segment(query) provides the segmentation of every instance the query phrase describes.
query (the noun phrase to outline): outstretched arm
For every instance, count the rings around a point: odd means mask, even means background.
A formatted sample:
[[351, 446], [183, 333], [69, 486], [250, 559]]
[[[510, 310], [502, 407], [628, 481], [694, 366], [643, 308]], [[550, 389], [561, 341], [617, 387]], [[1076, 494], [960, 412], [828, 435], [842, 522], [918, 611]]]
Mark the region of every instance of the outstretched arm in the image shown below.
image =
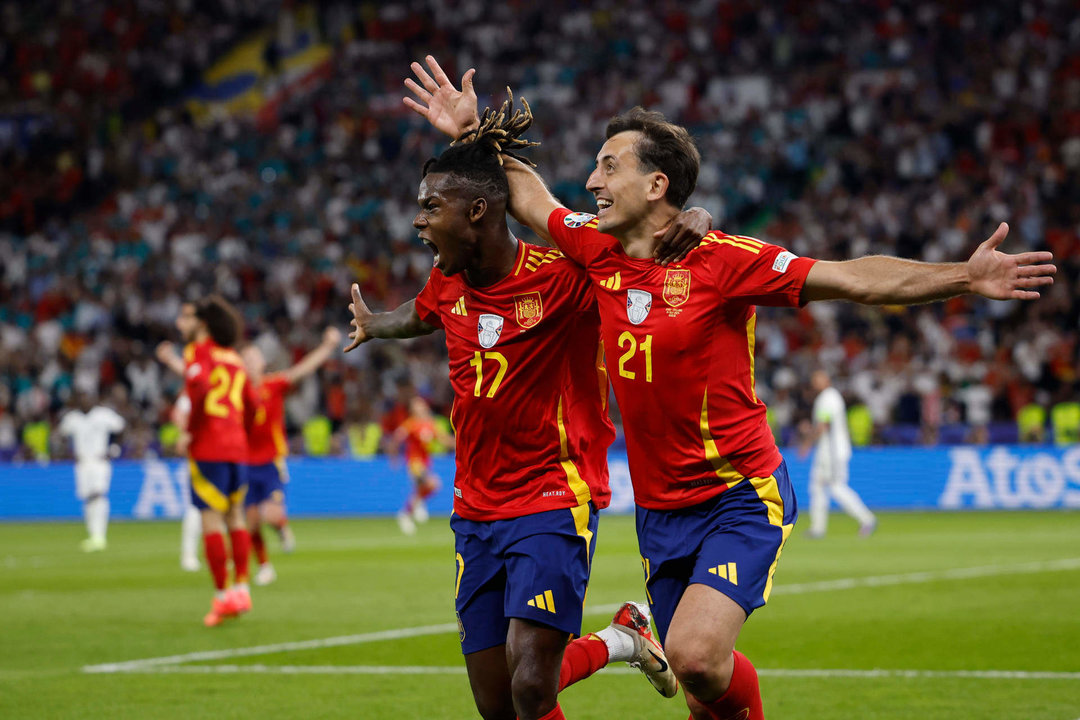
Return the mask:
[[392, 311], [381, 313], [372, 313], [363, 301], [358, 285], [354, 283], [351, 288], [352, 300], [348, 309], [354, 314], [350, 324], [355, 328], [348, 336], [354, 341], [343, 351], [348, 352], [372, 338], [409, 338], [432, 333], [437, 329], [422, 320], [415, 309], [415, 300], [410, 300]]
[[803, 301], [843, 299], [866, 304], [916, 304], [942, 300], [964, 294], [976, 294], [993, 299], [1038, 299], [1037, 288], [1052, 284], [1056, 267], [1051, 263], [1051, 252], [1029, 252], [1011, 255], [996, 250], [1008, 233], [1008, 225], [1002, 222], [992, 236], [981, 244], [965, 263], [928, 263], [883, 256], [872, 256], [841, 262], [816, 262], [808, 273], [801, 295]]
[[172, 342], [164, 341], [159, 344], [156, 349], [156, 356], [158, 360], [170, 370], [182, 377], [185, 375], [185, 365], [183, 360], [176, 351]]
[[327, 327], [324, 332], [322, 341], [318, 347], [308, 353], [296, 364], [284, 371], [283, 375], [292, 386], [314, 372], [329, 359], [334, 350], [338, 347], [341, 341], [341, 333], [336, 327]]

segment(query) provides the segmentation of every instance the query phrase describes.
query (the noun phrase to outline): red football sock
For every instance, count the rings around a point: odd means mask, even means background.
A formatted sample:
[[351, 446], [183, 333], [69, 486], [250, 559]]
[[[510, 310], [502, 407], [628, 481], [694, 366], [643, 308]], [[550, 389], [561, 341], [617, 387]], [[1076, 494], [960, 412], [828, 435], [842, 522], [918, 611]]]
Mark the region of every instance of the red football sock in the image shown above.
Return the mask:
[[249, 558], [251, 551], [251, 542], [249, 532], [245, 529], [239, 529], [230, 531], [235, 578], [236, 583], [247, 583], [249, 575]]
[[266, 546], [260, 528], [257, 527], [253, 530], [249, 531], [250, 538], [257, 560], [260, 565], [266, 564], [268, 558]]
[[283, 514], [278, 522], [274, 526], [279, 532], [285, 529], [288, 524], [288, 518]]
[[699, 708], [705, 710], [708, 717], [714, 720], [764, 720], [762, 704], [757, 673], [752, 663], [740, 652], [734, 651], [734, 668], [729, 688], [724, 695], [710, 703], [705, 703], [688, 695], [688, 699]]
[[540, 720], [565, 720], [565, 717], [558, 704], [556, 704], [552, 711], [538, 719]]
[[433, 482], [432, 484], [422, 485], [417, 488], [417, 491], [420, 499], [423, 500], [429, 497], [436, 491], [437, 487]]
[[597, 636], [591, 634], [567, 644], [565, 649], [560, 674], [558, 690], [560, 693], [566, 687], [592, 675], [607, 664], [609, 655], [606, 644]]
[[209, 533], [203, 535], [205, 553], [208, 565], [214, 581], [215, 588], [220, 591], [226, 589], [227, 579], [227, 556], [224, 539], [222, 533]]

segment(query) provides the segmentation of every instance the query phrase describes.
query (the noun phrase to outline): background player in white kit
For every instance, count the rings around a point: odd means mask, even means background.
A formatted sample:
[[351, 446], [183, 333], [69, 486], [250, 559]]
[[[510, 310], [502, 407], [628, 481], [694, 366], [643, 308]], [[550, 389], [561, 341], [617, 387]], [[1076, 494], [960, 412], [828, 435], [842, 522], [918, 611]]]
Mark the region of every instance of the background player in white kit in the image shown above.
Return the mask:
[[846, 405], [840, 392], [833, 386], [827, 373], [818, 369], [811, 377], [811, 386], [817, 394], [812, 409], [813, 430], [808, 445], [815, 445], [810, 474], [810, 514], [811, 526], [807, 533], [808, 537], [819, 538], [824, 536], [827, 528], [830, 499], [835, 499], [842, 509], [859, 522], [861, 535], [868, 537], [876, 527], [876, 518], [859, 497], [848, 485], [849, 463], [852, 453], [852, 447], [846, 416]]
[[58, 432], [72, 439], [75, 462], [76, 495], [83, 503], [84, 516], [89, 537], [80, 544], [84, 552], [103, 551], [107, 545], [106, 537], [109, 513], [108, 493], [112, 470], [109, 453], [110, 435], [121, 432], [125, 426], [125, 421], [116, 411], [104, 406], [94, 406], [93, 398], [81, 392], [76, 399], [77, 407], [66, 414], [61, 421]]

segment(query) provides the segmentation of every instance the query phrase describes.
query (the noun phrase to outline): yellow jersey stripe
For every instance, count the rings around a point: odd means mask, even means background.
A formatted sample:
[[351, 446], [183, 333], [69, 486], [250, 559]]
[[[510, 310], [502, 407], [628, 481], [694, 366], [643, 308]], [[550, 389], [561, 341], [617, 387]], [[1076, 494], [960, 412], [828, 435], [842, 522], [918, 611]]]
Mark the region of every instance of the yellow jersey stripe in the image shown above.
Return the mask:
[[756, 395], [755, 364], [756, 323], [756, 313], [752, 313], [746, 324], [750, 371], [750, 393], [754, 403], [758, 402]]
[[707, 387], [703, 397], [700, 420], [700, 429], [703, 441], [706, 459], [711, 463], [718, 478], [724, 480], [729, 488], [741, 481], [745, 477], [736, 471], [727, 459], [721, 456], [714, 440], [711, 435], [708, 413], [707, 396], [708, 392]]
[[751, 252], [755, 254], [759, 254], [761, 249], [759, 246], [755, 246], [751, 244], [735, 240], [729, 237], [715, 238], [713, 242], [720, 244], [727, 244]]
[[560, 464], [567, 476], [569, 487], [574, 494], [579, 505], [587, 503], [591, 500], [591, 492], [587, 484], [582, 478], [573, 461], [569, 459], [567, 435], [563, 419], [563, 402], [560, 396], [557, 411], [557, 424], [560, 441]]

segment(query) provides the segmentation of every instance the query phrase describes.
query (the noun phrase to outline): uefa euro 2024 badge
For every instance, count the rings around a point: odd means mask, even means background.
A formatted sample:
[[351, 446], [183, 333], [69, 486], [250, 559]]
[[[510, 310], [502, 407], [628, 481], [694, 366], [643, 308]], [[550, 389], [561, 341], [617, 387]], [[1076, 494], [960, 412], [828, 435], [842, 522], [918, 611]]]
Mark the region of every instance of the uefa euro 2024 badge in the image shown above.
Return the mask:
[[640, 325], [649, 315], [652, 305], [652, 294], [648, 291], [633, 289], [627, 290], [627, 313], [629, 321], [635, 325]]
[[478, 338], [480, 345], [484, 348], [491, 348], [497, 343], [501, 335], [503, 329], [504, 319], [500, 316], [492, 314], [480, 314], [478, 321]]

